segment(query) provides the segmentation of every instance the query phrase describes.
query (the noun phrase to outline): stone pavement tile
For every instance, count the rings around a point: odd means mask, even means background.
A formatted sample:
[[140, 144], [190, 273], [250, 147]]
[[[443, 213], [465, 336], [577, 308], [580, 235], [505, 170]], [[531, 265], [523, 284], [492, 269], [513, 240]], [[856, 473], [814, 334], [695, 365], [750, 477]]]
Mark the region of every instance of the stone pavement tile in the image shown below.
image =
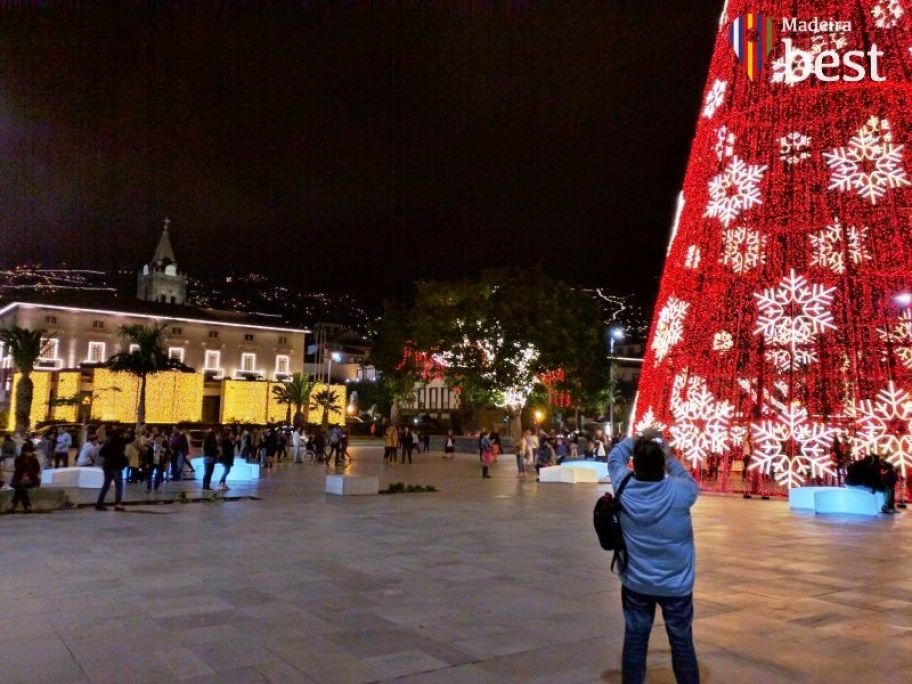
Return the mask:
[[191, 616], [215, 613], [233, 609], [233, 605], [213, 595], [201, 594], [195, 594], [190, 596], [171, 598], [157, 598], [145, 601], [141, 605], [143, 610], [152, 617], [158, 619]]
[[266, 647], [285, 662], [317, 682], [324, 682], [336, 684], [366, 684], [380, 679], [377, 669], [364, 664], [337, 645], [320, 636], [316, 636], [303, 643], [299, 640], [278, 640]]
[[168, 667], [178, 680], [183, 680], [213, 674], [214, 670], [184, 646], [165, 650], [157, 650], [152, 653], [157, 659]]
[[[228, 671], [224, 671], [183, 681], [187, 684], [265, 684], [269, 682], [268, 677], [256, 668], [249, 667], [245, 667]], [[307, 683], [307, 680], [302, 678], [300, 681]]]
[[218, 625], [204, 626], [190, 628], [173, 632], [173, 642], [184, 646], [242, 638], [243, 635], [237, 628], [235, 624], [222, 624]]
[[361, 663], [379, 674], [381, 679], [391, 679], [424, 672], [429, 672], [449, 667], [449, 664], [421, 650], [415, 649], [394, 653], [389, 653], [362, 659]]
[[124, 684], [128, 682], [132, 684], [170, 684], [180, 682], [166, 665], [156, 658], [149, 651], [143, 651], [125, 652], [111, 651], [101, 658], [88, 660], [81, 660], [80, 665], [92, 684]]
[[396, 684], [501, 684], [505, 681], [496, 675], [485, 671], [473, 663], [429, 672], [402, 677], [395, 680]]
[[214, 670], [219, 672], [251, 667], [279, 659], [276, 655], [259, 645], [245, 638], [241, 637], [227, 640], [203, 643], [197, 644], [189, 647], [192, 652], [206, 663]]
[[25, 637], [7, 639], [2, 643], [3, 657], [0, 661], [0, 678], [5, 684], [9, 682], [25, 683], [40, 682], [57, 682], [64, 683], [85, 681], [84, 673], [65, 645], [56, 635], [52, 633], [41, 638]]
[[189, 629], [198, 627], [230, 624], [239, 620], [239, 614], [235, 608], [228, 610], [223, 610], [207, 613], [195, 613], [170, 617], [160, 618], [156, 620], [160, 627], [168, 631]]
[[256, 666], [256, 670], [262, 674], [270, 684], [313, 684], [314, 681], [287, 663], [280, 661], [276, 661]]

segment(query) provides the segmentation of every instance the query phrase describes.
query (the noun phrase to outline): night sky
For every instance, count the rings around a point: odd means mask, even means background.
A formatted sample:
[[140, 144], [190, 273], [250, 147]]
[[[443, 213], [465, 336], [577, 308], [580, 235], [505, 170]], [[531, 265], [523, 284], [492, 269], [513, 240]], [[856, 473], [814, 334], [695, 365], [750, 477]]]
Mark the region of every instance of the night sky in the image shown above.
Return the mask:
[[170, 216], [177, 257], [195, 276], [247, 269], [268, 273], [308, 290], [346, 291], [371, 299], [406, 296], [413, 280], [471, 275], [486, 267], [539, 264], [567, 282], [637, 293], [647, 305], [654, 298], [722, 0], [561, 0], [553, 3], [452, 1], [302, 3], [253, 11], [138, 9], [100, 12], [2, 11], [0, 23], [0, 262], [8, 266], [25, 261], [88, 267], [136, 266], [151, 257], [164, 215]]

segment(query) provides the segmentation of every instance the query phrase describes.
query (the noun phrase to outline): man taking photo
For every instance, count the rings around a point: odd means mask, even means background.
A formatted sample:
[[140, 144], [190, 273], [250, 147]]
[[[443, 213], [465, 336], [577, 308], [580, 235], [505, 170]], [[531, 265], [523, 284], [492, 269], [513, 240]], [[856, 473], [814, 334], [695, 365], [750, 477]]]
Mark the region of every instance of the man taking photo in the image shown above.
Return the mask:
[[612, 484], [616, 491], [628, 473], [628, 461], [633, 459], [633, 476], [622, 492], [620, 521], [627, 550], [627, 564], [620, 572], [625, 629], [622, 663], [623, 684], [640, 684], [645, 681], [647, 651], [656, 605], [661, 606], [671, 648], [673, 668], [678, 684], [694, 684], [699, 682], [699, 671], [692, 635], [695, 553], [690, 511], [700, 492], [697, 483], [663, 443], [658, 432], [648, 429], [640, 438], [628, 438], [617, 444], [608, 456], [608, 468]]

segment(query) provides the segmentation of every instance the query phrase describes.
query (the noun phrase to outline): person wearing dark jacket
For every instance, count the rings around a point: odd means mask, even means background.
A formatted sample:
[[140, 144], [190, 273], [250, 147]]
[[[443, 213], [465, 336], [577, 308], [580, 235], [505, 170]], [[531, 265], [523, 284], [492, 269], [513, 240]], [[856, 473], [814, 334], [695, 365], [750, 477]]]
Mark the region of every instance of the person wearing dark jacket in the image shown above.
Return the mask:
[[[616, 445], [608, 455], [608, 471], [615, 491], [629, 478], [621, 496], [621, 527], [627, 550], [627, 562], [620, 572], [625, 632], [622, 659], [622, 678], [625, 683], [640, 684], [645, 681], [647, 651], [656, 605], [661, 607], [671, 650], [672, 666], [678, 684], [698, 684], [700, 678], [692, 631], [695, 564], [694, 540], [690, 510], [697, 500], [699, 488], [695, 480], [662, 442], [657, 432], [648, 430], [640, 439], [628, 438]], [[633, 474], [628, 469], [628, 461], [633, 459]]]
[[222, 465], [223, 469], [219, 483], [218, 488], [222, 490], [226, 490], [230, 489], [226, 482], [228, 476], [234, 464], [236, 440], [234, 431], [229, 428], [225, 428], [220, 442], [220, 452], [219, 461]]
[[35, 448], [30, 439], [23, 444], [19, 455], [15, 460], [15, 469], [11, 482], [14, 492], [9, 512], [14, 513], [18, 503], [22, 502], [25, 513], [31, 513], [31, 504], [28, 489], [40, 486], [40, 465], [35, 452]]
[[219, 441], [215, 434], [214, 430], [210, 427], [206, 432], [202, 447], [203, 454], [204, 470], [202, 490], [211, 490], [211, 481], [214, 470], [215, 463], [219, 456]]
[[105, 499], [113, 480], [115, 487], [115, 511], [123, 511], [127, 510], [122, 506], [123, 490], [123, 470], [127, 467], [128, 463], [125, 452], [125, 442], [119, 430], [112, 430], [99, 451], [99, 455], [103, 460], [104, 481], [96, 505], [96, 510], [106, 511]]

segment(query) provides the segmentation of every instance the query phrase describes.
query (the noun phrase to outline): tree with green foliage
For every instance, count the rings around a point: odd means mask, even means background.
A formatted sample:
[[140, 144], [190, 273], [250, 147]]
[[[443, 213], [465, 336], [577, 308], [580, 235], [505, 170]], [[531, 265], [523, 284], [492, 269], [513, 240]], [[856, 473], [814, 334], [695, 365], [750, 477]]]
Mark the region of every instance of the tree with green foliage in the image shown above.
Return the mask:
[[136, 324], [122, 326], [119, 332], [126, 350], [113, 355], [105, 364], [111, 371], [128, 373], [139, 379], [140, 383], [136, 417], [136, 426], [145, 425], [147, 377], [152, 374], [163, 371], [176, 370], [184, 372], [194, 371], [177, 359], [171, 357], [165, 348], [164, 333], [168, 323], [161, 323], [151, 326]]
[[41, 329], [33, 330], [15, 326], [0, 330], [0, 338], [7, 355], [12, 359], [12, 364], [20, 376], [16, 384], [15, 401], [15, 430], [24, 436], [30, 428], [30, 420], [34, 389], [34, 385], [31, 376], [36, 361], [42, 356], [48, 343], [45, 337], [47, 330]]
[[541, 373], [560, 368], [564, 373], [563, 385], [579, 403], [602, 388], [608, 376], [600, 309], [594, 298], [551, 278], [541, 271], [519, 271], [497, 270], [484, 272], [478, 279], [420, 284], [414, 308], [408, 312], [407, 323], [396, 330], [396, 345], [405, 337], [417, 349], [442, 360], [447, 383], [460, 389], [460, 404], [469, 418], [474, 406], [500, 406], [507, 412], [511, 423], [510, 433], [515, 439], [521, 431], [521, 413]]
[[290, 380], [273, 386], [272, 390], [276, 402], [281, 405], [286, 405], [286, 424], [291, 422], [291, 408], [294, 407], [295, 411], [293, 425], [295, 429], [304, 426], [306, 419], [302, 410], [305, 405], [309, 405], [310, 395], [315, 383], [311, 380], [309, 375], [299, 372], [295, 372]]
[[317, 411], [321, 411], [321, 429], [325, 432], [329, 426], [329, 420], [330, 414], [343, 414], [343, 410], [340, 404], [340, 398], [338, 392], [331, 389], [327, 388], [311, 394], [310, 399], [310, 410]]

